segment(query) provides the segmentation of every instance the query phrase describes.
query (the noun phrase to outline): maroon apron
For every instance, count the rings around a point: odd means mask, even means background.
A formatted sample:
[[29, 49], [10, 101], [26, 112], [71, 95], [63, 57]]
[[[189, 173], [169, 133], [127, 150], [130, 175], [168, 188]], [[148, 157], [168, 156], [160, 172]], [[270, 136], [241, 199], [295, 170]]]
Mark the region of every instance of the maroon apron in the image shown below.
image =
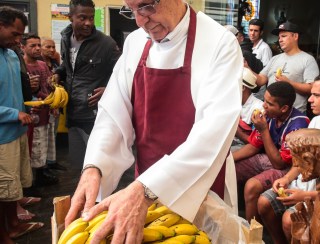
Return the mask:
[[[134, 75], [132, 92], [133, 114], [133, 125], [135, 130], [136, 138], [137, 157], [136, 166], [136, 176], [142, 173], [166, 154], [170, 155], [174, 150], [186, 140], [194, 123], [195, 115], [195, 107], [192, 100], [191, 93], [191, 66], [192, 54], [194, 46], [196, 29], [196, 15], [193, 9], [190, 7], [190, 20], [183, 67], [172, 69], [156, 69], [146, 67], [146, 62], [152, 42], [148, 39]], [[211, 189], [215, 191], [223, 200], [225, 171], [225, 162]]]

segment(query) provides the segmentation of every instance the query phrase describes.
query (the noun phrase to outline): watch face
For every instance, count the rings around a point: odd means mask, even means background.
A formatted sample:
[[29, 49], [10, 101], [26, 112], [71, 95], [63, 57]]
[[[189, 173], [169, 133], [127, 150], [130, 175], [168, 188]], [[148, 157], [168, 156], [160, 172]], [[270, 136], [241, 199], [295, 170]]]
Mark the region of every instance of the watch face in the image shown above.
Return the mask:
[[158, 197], [148, 188], [146, 187], [144, 188], [145, 192], [145, 197], [146, 197], [152, 200], [156, 200]]

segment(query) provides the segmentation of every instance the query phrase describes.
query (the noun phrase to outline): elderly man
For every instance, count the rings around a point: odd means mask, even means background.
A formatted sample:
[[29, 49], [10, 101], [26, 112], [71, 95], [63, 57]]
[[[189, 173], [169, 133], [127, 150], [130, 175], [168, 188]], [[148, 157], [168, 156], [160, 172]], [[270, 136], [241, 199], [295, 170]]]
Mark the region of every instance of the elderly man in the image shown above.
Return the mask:
[[279, 36], [279, 44], [284, 52], [273, 57], [257, 77], [257, 84], [260, 86], [267, 84], [269, 85], [278, 81], [282, 81], [290, 83], [294, 88], [296, 92], [296, 101], [295, 99], [294, 107], [306, 114], [307, 97], [310, 95], [311, 85], [315, 77], [319, 75], [319, 68], [314, 58], [310, 55], [299, 48], [298, 44], [299, 36], [301, 32], [299, 27], [297, 25], [287, 21], [272, 31], [272, 34]]
[[[235, 36], [209, 17], [200, 12], [196, 14], [194, 10], [182, 0], [125, 0], [126, 6], [121, 9], [120, 13], [131, 19], [135, 18], [137, 24], [140, 28], [127, 37], [122, 55], [117, 63], [105, 93], [99, 103], [98, 115], [88, 143], [83, 172], [66, 219], [67, 226], [82, 209], [84, 219], [88, 220], [103, 210], [108, 209], [109, 213], [104, 222], [96, 233], [91, 243], [97, 243], [113, 230], [113, 243], [141, 243], [142, 233], [148, 207], [156, 199], [187, 219], [193, 220], [209, 189], [213, 189], [221, 198], [235, 200], [236, 194], [234, 167], [232, 158], [228, 152], [237, 127], [238, 119], [241, 108], [241, 83], [243, 64], [241, 51]], [[134, 141], [137, 149], [136, 174], [138, 178], [123, 190], [111, 195], [124, 171], [134, 163], [134, 156], [131, 149]], [[99, 199], [105, 198], [101, 203], [93, 207], [100, 188]]]
[[0, 191], [0, 243], [5, 244], [13, 244], [12, 238], [16, 238], [31, 231], [36, 230], [44, 225], [41, 223], [20, 223], [17, 216], [17, 201], [22, 198], [23, 194], [22, 187], [30, 187], [32, 182], [32, 173], [30, 165], [28, 147], [27, 137], [26, 133], [27, 129], [26, 125], [32, 123], [32, 119], [30, 115], [25, 112], [25, 108], [23, 104], [23, 98], [21, 85], [20, 66], [20, 62], [18, 56], [10, 48], [19, 44], [26, 25], [27, 25], [27, 20], [23, 12], [17, 10], [9, 7], [0, 7], [0, 87], [1, 93], [0, 100], [0, 174], [1, 178]]

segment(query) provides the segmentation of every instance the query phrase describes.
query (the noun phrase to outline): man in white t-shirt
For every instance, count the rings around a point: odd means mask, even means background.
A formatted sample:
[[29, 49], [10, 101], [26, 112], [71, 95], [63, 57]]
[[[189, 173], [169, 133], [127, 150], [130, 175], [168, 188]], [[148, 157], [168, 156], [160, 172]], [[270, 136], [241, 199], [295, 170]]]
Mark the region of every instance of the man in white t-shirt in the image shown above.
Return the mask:
[[265, 66], [266, 66], [269, 61], [272, 57], [272, 53], [271, 49], [267, 43], [263, 41], [262, 37], [263, 33], [264, 23], [262, 20], [258, 19], [251, 19], [249, 23], [249, 38], [252, 43], [253, 43], [253, 47], [252, 49], [254, 54], [256, 54], [256, 57], [262, 61], [264, 67]]
[[268, 86], [273, 83], [279, 81], [289, 82], [294, 88], [296, 92], [296, 99], [294, 105], [294, 107], [304, 113], [306, 112], [307, 99], [310, 94], [311, 88], [311, 83], [314, 81], [315, 77], [319, 75], [319, 69], [316, 61], [313, 56], [303, 51], [299, 47], [298, 42], [301, 32], [299, 27], [295, 24], [287, 21], [272, 31], [272, 34], [279, 36], [279, 43], [281, 48], [284, 52], [271, 58], [267, 65], [260, 73], [257, 77], [257, 84], [260, 86], [267, 84]]

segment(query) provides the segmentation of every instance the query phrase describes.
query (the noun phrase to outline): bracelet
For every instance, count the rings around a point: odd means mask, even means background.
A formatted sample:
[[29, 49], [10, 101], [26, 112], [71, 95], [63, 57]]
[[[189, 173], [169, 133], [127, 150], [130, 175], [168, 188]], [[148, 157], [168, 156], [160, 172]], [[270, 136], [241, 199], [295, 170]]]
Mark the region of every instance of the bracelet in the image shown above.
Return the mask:
[[81, 174], [82, 175], [85, 170], [90, 168], [94, 168], [98, 170], [100, 177], [102, 177], [102, 172], [99, 167], [96, 166], [92, 164], [88, 164], [82, 169]]

